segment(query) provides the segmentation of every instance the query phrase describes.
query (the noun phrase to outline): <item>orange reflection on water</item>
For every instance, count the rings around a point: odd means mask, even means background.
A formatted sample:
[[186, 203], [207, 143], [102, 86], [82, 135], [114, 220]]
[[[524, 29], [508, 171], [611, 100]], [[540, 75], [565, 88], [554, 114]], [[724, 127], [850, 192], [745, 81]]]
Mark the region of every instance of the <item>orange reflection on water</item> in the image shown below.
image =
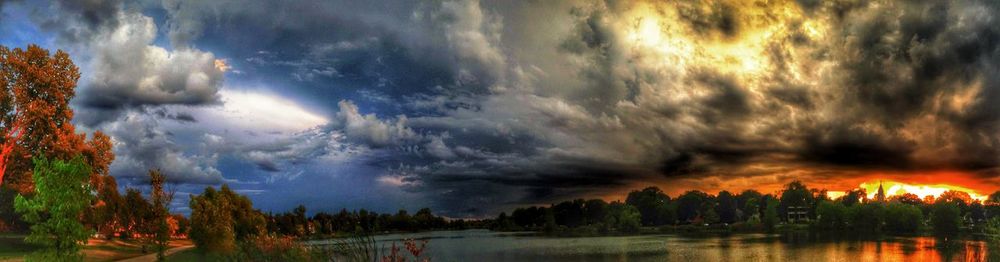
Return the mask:
[[986, 243], [981, 241], [968, 241], [946, 242], [930, 237], [918, 237], [916, 238], [908, 238], [889, 241], [865, 241], [857, 244], [858, 248], [857, 252], [847, 252], [850, 253], [855, 253], [860, 256], [858, 261], [988, 261], [988, 248]]

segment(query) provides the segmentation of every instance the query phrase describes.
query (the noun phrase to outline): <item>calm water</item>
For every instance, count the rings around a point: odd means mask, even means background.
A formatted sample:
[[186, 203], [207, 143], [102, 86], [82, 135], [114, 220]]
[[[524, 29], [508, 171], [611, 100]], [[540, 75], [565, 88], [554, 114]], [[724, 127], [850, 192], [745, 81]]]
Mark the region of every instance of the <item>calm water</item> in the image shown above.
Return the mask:
[[[433, 261], [474, 261], [478, 262], [495, 261], [805, 261], [809, 262], [830, 261], [1000, 261], [998, 254], [990, 255], [994, 248], [985, 242], [969, 240], [952, 242], [946, 245], [938, 245], [938, 241], [930, 237], [906, 237], [885, 239], [880, 241], [839, 239], [819, 239], [806, 233], [778, 235], [758, 234], [737, 234], [726, 236], [647, 235], [639, 236], [558, 238], [538, 236], [524, 233], [500, 233], [483, 230], [467, 230], [385, 235], [376, 238], [380, 245], [409, 238], [429, 240], [428, 251]], [[311, 244], [323, 244], [331, 241], [315, 241]]]

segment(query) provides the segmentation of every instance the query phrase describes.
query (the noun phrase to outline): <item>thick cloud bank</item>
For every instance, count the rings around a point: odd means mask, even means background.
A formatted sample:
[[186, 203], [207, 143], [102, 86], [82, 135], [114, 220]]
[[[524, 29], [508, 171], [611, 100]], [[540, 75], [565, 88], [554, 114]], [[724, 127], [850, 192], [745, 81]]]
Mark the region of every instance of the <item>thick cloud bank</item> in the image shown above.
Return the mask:
[[[79, 109], [83, 123], [112, 129], [123, 171], [162, 165], [187, 182], [239, 181], [259, 184], [261, 194], [331, 209], [374, 201], [386, 209], [426, 205], [454, 216], [477, 216], [513, 206], [542, 203], [574, 197], [618, 197], [622, 191], [654, 183], [672, 193], [688, 189], [769, 189], [794, 179], [842, 190], [873, 174], [893, 174], [897, 180], [938, 172], [960, 174], [982, 191], [997, 189], [1000, 142], [1000, 28], [996, 27], [1000, 6], [990, 1], [536, 1], [337, 2], [303, 1], [168, 1], [140, 4], [94, 1], [53, 4], [64, 16], [37, 21], [56, 35], [58, 42], [84, 49], [86, 65]], [[313, 188], [304, 181], [325, 181], [341, 191], [325, 195], [335, 200], [317, 200], [316, 192], [297, 192], [284, 187]], [[261, 100], [300, 117], [293, 121], [274, 110], [254, 111]], [[219, 91], [231, 84], [261, 92], [249, 96]], [[233, 112], [254, 112], [264, 120]]]

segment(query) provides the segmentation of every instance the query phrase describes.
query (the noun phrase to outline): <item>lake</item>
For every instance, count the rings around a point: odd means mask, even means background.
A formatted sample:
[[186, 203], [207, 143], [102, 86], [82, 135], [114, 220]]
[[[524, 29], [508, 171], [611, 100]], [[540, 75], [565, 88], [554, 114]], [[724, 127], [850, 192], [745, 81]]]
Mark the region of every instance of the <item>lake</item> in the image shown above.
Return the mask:
[[[991, 258], [990, 253], [994, 248], [983, 241], [971, 240], [952, 241], [945, 245], [938, 245], [939, 241], [932, 237], [893, 237], [880, 240], [834, 239], [823, 239], [806, 232], [790, 234], [744, 234], [693, 236], [671, 234], [659, 235], [593, 237], [548, 237], [527, 233], [510, 233], [481, 230], [465, 230], [382, 235], [375, 238], [379, 244], [388, 246], [392, 241], [400, 242], [404, 239], [429, 239], [427, 252], [434, 261], [474, 261], [478, 262], [497, 261], [805, 261], [809, 262], [830, 261], [998, 261], [999, 257], [995, 253]], [[310, 244], [332, 244], [332, 240], [310, 241]]]

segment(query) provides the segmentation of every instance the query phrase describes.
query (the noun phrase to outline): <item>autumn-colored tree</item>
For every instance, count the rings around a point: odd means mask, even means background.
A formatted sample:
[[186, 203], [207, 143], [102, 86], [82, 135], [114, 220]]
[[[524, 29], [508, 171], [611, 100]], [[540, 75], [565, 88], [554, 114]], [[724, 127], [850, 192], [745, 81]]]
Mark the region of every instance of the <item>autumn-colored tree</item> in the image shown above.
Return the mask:
[[83, 161], [91, 167], [90, 179], [93, 190], [101, 190], [104, 179], [108, 174], [108, 167], [114, 158], [110, 137], [97, 130], [88, 142], [86, 134], [78, 134], [71, 122], [74, 113], [68, 103], [75, 95], [76, 83], [80, 76], [78, 69], [65, 52], [57, 51], [53, 56], [46, 50], [35, 45], [30, 45], [25, 49], [0, 46], [0, 228], [17, 218], [10, 211], [13, 203], [6, 198], [18, 194], [31, 194], [34, 189], [32, 158], [40, 153], [51, 159], [69, 160], [78, 155], [83, 157]]

